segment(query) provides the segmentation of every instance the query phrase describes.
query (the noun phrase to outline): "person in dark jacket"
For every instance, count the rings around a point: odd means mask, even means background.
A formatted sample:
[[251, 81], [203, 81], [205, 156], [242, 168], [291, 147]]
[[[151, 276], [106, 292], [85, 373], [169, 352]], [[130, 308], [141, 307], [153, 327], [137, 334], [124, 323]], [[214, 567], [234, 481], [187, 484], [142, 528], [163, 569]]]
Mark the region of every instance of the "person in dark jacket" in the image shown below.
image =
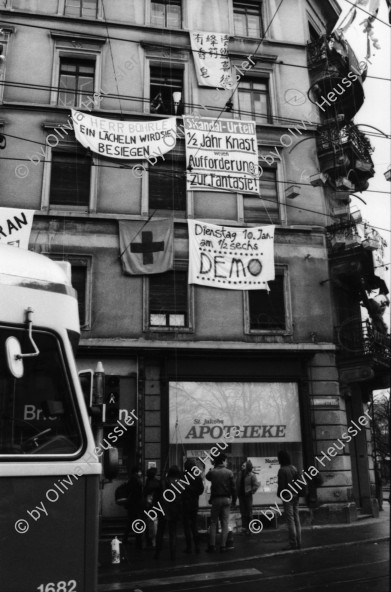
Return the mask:
[[[199, 504], [199, 496], [203, 493], [204, 489], [203, 481], [200, 476], [195, 476], [194, 480], [189, 479], [190, 483], [185, 488], [182, 494], [183, 510], [183, 521], [186, 543], [185, 553], [192, 553], [192, 539], [193, 539], [195, 551], [198, 555], [200, 551], [199, 544], [199, 537], [198, 532], [197, 519]], [[196, 466], [196, 461], [192, 457], [186, 460], [184, 467], [185, 471], [190, 473], [192, 467]]]
[[[144, 508], [146, 510], [150, 510], [156, 503], [158, 499], [161, 488], [160, 480], [156, 477], [157, 471], [157, 467], [152, 467], [147, 470], [146, 476], [146, 480], [143, 492]], [[146, 541], [149, 548], [153, 547], [155, 543], [155, 522], [147, 517]]]
[[228, 534], [228, 526], [231, 504], [235, 506], [236, 500], [236, 490], [234, 478], [232, 471], [227, 468], [227, 456], [222, 452], [214, 461], [214, 468], [210, 470], [206, 476], [207, 480], [211, 481], [211, 523], [210, 527], [208, 552], [213, 553], [216, 551], [216, 542], [217, 524], [220, 517], [222, 527], [220, 551], [224, 552], [234, 547], [226, 547], [226, 543]]
[[175, 561], [176, 551], [177, 525], [181, 518], [182, 514], [182, 498], [180, 489], [172, 487], [178, 482], [181, 477], [181, 472], [177, 466], [173, 465], [168, 470], [166, 478], [162, 483], [157, 501], [161, 504], [164, 514], [159, 513], [156, 540], [155, 558], [158, 559], [160, 553], [162, 548], [164, 533], [168, 524], [170, 558]]
[[249, 525], [252, 519], [253, 511], [253, 494], [256, 492], [260, 485], [253, 471], [253, 466], [250, 460], [244, 459], [241, 468], [241, 470], [237, 478], [236, 487], [239, 500], [240, 511], [242, 520], [242, 528], [249, 534]]
[[[128, 483], [129, 487], [129, 492], [127, 500], [127, 504], [128, 518], [126, 528], [122, 542], [127, 543], [129, 535], [133, 532], [132, 525], [135, 520], [139, 519], [143, 519], [143, 490], [142, 473], [139, 467], [133, 467], [131, 471], [131, 476]], [[136, 550], [142, 550], [142, 534], [136, 534]]]
[[294, 549], [301, 549], [301, 529], [298, 505], [299, 503], [299, 496], [294, 494], [288, 485], [292, 483], [300, 476], [296, 467], [291, 464], [291, 460], [289, 455], [285, 450], [278, 452], [278, 460], [280, 464], [280, 468], [278, 472], [278, 485], [277, 496], [282, 499], [283, 505], [288, 527], [289, 543], [291, 545], [283, 550]]

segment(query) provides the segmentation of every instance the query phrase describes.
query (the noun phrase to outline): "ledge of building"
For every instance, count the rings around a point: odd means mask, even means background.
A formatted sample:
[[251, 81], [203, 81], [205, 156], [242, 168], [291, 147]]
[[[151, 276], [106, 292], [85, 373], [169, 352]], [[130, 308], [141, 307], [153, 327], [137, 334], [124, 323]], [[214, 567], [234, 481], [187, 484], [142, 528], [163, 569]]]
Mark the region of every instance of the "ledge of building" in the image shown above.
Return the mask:
[[234, 350], [239, 351], [285, 351], [289, 353], [328, 351], [336, 351], [336, 346], [332, 343], [320, 343], [316, 344], [312, 343], [261, 343], [225, 341], [191, 341], [187, 342], [179, 341], [149, 340], [141, 338], [132, 339], [126, 338], [81, 338], [79, 345], [79, 350], [107, 348], [128, 349], [145, 349], [150, 350], [154, 349], [197, 350], [227, 350], [231, 352]]

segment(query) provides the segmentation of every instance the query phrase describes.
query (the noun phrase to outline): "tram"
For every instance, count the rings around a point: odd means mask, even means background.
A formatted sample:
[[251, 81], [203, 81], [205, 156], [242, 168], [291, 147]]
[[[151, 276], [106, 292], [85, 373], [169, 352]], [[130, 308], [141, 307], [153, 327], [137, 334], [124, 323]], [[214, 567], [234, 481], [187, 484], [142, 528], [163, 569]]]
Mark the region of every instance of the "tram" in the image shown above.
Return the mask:
[[71, 284], [70, 269], [36, 253], [5, 245], [0, 247], [0, 589], [5, 592], [95, 592], [97, 585], [100, 462], [94, 453], [95, 445], [88, 414], [75, 363], [74, 350], [78, 342], [80, 331], [76, 293]]

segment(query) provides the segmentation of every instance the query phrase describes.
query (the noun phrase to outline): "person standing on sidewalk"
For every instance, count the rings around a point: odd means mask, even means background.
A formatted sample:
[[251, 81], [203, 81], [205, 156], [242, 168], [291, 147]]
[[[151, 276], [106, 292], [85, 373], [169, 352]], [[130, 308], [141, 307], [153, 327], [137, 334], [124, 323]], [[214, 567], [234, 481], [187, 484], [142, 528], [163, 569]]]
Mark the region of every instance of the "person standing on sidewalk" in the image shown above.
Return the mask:
[[[199, 496], [203, 493], [204, 489], [203, 481], [200, 476], [196, 476], [184, 490], [182, 494], [183, 510], [183, 521], [186, 544], [185, 553], [192, 553], [192, 538], [193, 540], [196, 554], [200, 553], [199, 544], [199, 540], [197, 520], [199, 503]], [[190, 458], [186, 460], [184, 467], [185, 471], [191, 473], [192, 467], [196, 466], [196, 462], [194, 458]]]
[[[157, 467], [152, 467], [147, 470], [146, 476], [146, 480], [143, 492], [144, 504], [144, 510], [150, 510], [155, 505], [159, 496], [161, 488], [160, 480], [156, 477], [157, 471]], [[155, 521], [147, 517], [147, 525], [146, 534], [147, 548], [151, 548], [154, 547], [156, 540], [155, 525]]]
[[242, 523], [242, 529], [248, 534], [250, 534], [249, 525], [252, 519], [253, 511], [253, 496], [259, 487], [260, 485], [253, 471], [252, 461], [244, 459], [239, 475], [238, 475], [236, 484]]
[[[132, 526], [133, 522], [143, 518], [143, 488], [142, 473], [140, 468], [136, 466], [131, 469], [131, 476], [128, 483], [129, 487], [129, 492], [127, 500], [127, 506], [128, 516], [126, 528], [122, 541], [123, 543], [127, 543], [130, 534], [134, 533]], [[142, 550], [142, 543], [143, 535], [136, 533], [135, 537], [136, 539], [136, 550]]]
[[[278, 460], [280, 464], [280, 468], [278, 472], [278, 485], [277, 496], [281, 498], [283, 502], [284, 512], [287, 520], [289, 540], [289, 547], [284, 548], [284, 550], [301, 549], [301, 529], [298, 505], [299, 503], [299, 496], [294, 494], [289, 487], [289, 484], [294, 482], [299, 476], [297, 468], [291, 464], [291, 460], [289, 454], [285, 451], [278, 451]], [[288, 492], [290, 495], [289, 501], [285, 501]]]
[[211, 482], [211, 523], [210, 528], [208, 552], [212, 553], [216, 551], [216, 538], [218, 521], [220, 517], [222, 529], [221, 538], [220, 551], [223, 552], [227, 551], [226, 543], [228, 534], [228, 526], [231, 504], [234, 506], [236, 502], [236, 491], [234, 477], [232, 471], [227, 468], [227, 457], [223, 452], [214, 460], [214, 468], [209, 471], [205, 478]]
[[[164, 532], [167, 524], [168, 528], [170, 556], [171, 560], [175, 560], [176, 556], [177, 527], [182, 516], [182, 492], [175, 486], [181, 477], [181, 473], [177, 465], [173, 465], [168, 470], [166, 478], [162, 483], [159, 496], [157, 500], [161, 504], [164, 514], [159, 514], [156, 538], [155, 559], [158, 559], [163, 545]], [[167, 497], [168, 489], [171, 493], [168, 496], [174, 495], [171, 502]]]

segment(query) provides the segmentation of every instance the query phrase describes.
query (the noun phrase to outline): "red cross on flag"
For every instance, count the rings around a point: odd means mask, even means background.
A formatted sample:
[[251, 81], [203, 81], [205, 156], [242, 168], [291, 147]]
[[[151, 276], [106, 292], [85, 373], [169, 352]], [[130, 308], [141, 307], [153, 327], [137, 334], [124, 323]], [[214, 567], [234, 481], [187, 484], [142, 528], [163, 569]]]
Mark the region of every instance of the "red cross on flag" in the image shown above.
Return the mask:
[[160, 219], [152, 221], [119, 221], [120, 255], [124, 273], [128, 275], [135, 275], [156, 274], [165, 272], [173, 268], [173, 223], [172, 219]]

